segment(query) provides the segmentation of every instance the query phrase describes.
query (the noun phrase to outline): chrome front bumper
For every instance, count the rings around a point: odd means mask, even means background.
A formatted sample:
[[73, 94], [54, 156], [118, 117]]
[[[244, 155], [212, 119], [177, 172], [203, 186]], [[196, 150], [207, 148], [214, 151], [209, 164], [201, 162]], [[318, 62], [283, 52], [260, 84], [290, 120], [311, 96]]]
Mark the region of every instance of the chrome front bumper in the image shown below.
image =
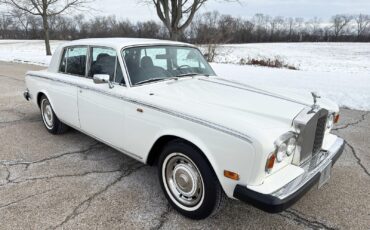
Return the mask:
[[283, 211], [284, 210], [293, 204], [309, 190], [313, 186], [320, 180], [321, 173], [330, 163], [333, 167], [334, 164], [343, 152], [344, 148], [344, 139], [338, 138], [327, 151], [322, 151], [309, 160], [305, 162], [300, 166], [305, 172], [278, 190], [270, 194], [263, 194], [250, 189], [242, 185], [237, 185], [234, 191], [234, 197], [251, 204], [256, 207], [268, 212], [274, 213]]

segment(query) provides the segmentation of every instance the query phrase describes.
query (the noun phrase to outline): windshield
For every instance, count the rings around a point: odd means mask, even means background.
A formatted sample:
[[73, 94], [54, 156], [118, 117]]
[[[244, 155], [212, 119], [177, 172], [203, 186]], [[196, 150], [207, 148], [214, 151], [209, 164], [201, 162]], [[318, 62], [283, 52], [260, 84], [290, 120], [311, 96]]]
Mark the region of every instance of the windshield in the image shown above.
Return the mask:
[[181, 77], [199, 75], [207, 75], [205, 76], [216, 75], [212, 69], [198, 49], [190, 47], [174, 46], [144, 46], [142, 47], [135, 47], [126, 49], [122, 51], [123, 59], [125, 60], [129, 75], [132, 85], [139, 85], [145, 83], [170, 79], [177, 79]]

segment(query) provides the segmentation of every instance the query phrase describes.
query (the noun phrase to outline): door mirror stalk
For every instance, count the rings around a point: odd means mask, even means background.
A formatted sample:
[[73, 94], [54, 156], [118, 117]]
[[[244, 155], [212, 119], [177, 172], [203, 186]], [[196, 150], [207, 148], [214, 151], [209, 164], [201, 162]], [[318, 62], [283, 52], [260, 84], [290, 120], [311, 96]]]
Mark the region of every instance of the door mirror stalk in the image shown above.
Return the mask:
[[113, 88], [114, 86], [112, 82], [110, 80], [110, 76], [107, 74], [94, 74], [93, 77], [93, 82], [96, 84], [101, 84], [108, 83], [109, 87], [109, 88]]

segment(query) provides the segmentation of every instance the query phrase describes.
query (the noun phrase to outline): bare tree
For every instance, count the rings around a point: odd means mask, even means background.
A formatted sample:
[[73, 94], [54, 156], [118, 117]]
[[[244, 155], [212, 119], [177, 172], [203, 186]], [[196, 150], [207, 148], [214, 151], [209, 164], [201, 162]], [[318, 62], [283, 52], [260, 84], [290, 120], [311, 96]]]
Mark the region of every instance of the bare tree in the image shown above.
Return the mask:
[[[166, 27], [169, 33], [171, 40], [178, 40], [185, 30], [191, 23], [196, 13], [208, 0], [143, 0], [151, 2], [155, 5], [156, 11], [159, 18], [163, 23]], [[228, 1], [238, 1], [236, 0], [225, 0]]]
[[31, 19], [32, 16], [26, 12], [19, 9], [13, 9], [10, 14], [14, 20], [16, 20], [21, 27], [24, 32], [26, 38], [27, 37], [28, 37], [29, 28]]
[[293, 34], [294, 30], [296, 23], [295, 25], [295, 20], [291, 17], [289, 18], [287, 18], [285, 24], [286, 22], [286, 24], [288, 28], [288, 37], [289, 41], [292, 41]]
[[334, 35], [337, 40], [338, 36], [342, 34], [346, 26], [351, 22], [352, 18], [352, 16], [346, 15], [336, 15], [332, 17], [333, 28], [334, 30]]
[[4, 39], [9, 38], [9, 31], [13, 24], [13, 22], [11, 16], [8, 14], [2, 13], [0, 17], [0, 38]]
[[58, 15], [63, 13], [69, 10], [84, 7], [86, 3], [93, 1], [94, 0], [0, 0], [0, 2], [4, 3], [9, 6], [13, 8], [18, 9], [32, 15], [39, 16], [42, 18], [43, 26], [44, 37], [46, 50], [46, 55], [51, 55], [50, 43], [49, 24], [49, 17]]
[[169, 33], [172, 40], [178, 40], [180, 36], [188, 26], [189, 26], [195, 15], [195, 14], [200, 8], [207, 0], [152, 0], [156, 8], [156, 11], [159, 18], [163, 23], [166, 27]]
[[299, 36], [301, 33], [302, 25], [304, 21], [304, 19], [302, 18], [294, 18], [290, 17], [290, 18], [285, 19], [285, 23], [287, 28], [288, 41], [292, 42], [292, 41], [296, 40], [299, 41]]
[[[190, 25], [184, 32], [181, 38], [185, 41], [198, 44], [209, 44], [208, 47], [204, 46], [203, 50], [209, 54], [209, 60], [212, 60], [220, 52], [227, 52], [227, 50], [219, 45], [224, 43], [279, 42], [287, 41], [294, 42], [310, 42], [325, 41], [329, 42], [340, 41], [344, 42], [353, 41], [370, 42], [370, 24], [366, 19], [370, 16], [358, 15], [344, 27], [336, 39], [332, 23], [328, 24], [317, 18], [308, 19], [298, 18], [289, 18], [271, 17], [267, 15], [257, 14], [253, 18], [249, 19], [220, 14], [216, 11], [201, 14], [196, 14]], [[127, 19], [118, 19], [113, 16], [98, 16], [85, 18], [82, 14], [78, 15], [61, 15], [49, 16], [48, 19], [50, 38], [64, 40], [92, 37], [112, 37], [125, 36], [127, 37], [168, 38], [168, 30], [162, 22], [150, 21], [132, 22]], [[33, 15], [21, 10], [10, 12], [0, 12], [0, 38], [13, 39], [42, 39], [44, 38], [42, 17]]]
[[366, 30], [369, 27], [370, 23], [370, 15], [366, 15], [361, 14], [354, 16], [355, 22], [356, 20], [357, 28], [357, 37], [359, 38]]
[[266, 35], [267, 38], [268, 25], [270, 18], [268, 15], [261, 14], [259, 13], [260, 14], [255, 14], [253, 18], [252, 19], [252, 23], [254, 23], [255, 31], [257, 39], [256, 40], [257, 42], [261, 42]]
[[284, 24], [284, 21], [282, 17], [278, 16], [273, 18], [272, 17], [269, 21], [270, 27], [270, 41], [274, 41], [274, 38], [275, 32], [279, 31]]
[[305, 32], [311, 36], [314, 41], [319, 41], [319, 40], [324, 32], [323, 28], [322, 27], [323, 24], [321, 19], [316, 17], [314, 17], [314, 18], [307, 21], [305, 27], [306, 31]]

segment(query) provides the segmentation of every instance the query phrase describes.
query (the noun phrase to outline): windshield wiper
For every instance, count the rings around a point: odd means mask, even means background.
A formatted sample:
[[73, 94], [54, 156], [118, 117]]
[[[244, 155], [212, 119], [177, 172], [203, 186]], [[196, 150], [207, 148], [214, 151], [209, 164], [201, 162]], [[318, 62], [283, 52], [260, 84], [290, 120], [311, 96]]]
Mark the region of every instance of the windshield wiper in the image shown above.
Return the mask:
[[143, 80], [136, 83], [136, 85], [138, 85], [146, 83], [158, 81], [166, 79], [167, 78], [148, 78], [150, 79]]
[[191, 76], [200, 75], [208, 77], [210, 75], [198, 73], [184, 73], [186, 74], [180, 74], [175, 76], [178, 77], [182, 77]]
[[164, 78], [151, 78], [141, 81], [137, 82], [136, 85], [138, 85], [151, 82], [166, 80], [178, 80], [178, 78], [176, 77], [166, 77]]

